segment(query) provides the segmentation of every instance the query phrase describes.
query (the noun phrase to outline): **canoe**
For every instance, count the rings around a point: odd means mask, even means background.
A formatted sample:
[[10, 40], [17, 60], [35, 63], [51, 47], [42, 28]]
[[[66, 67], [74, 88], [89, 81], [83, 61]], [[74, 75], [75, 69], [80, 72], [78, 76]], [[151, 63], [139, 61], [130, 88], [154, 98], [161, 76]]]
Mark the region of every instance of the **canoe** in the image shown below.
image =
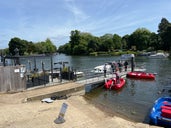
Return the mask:
[[154, 104], [151, 110], [150, 117], [150, 123], [154, 125], [162, 126], [166, 127], [165, 126], [169, 127], [167, 126], [171, 127], [171, 97], [161, 97], [157, 99]]
[[152, 73], [148, 73], [140, 71], [134, 71], [132, 72], [128, 72], [127, 75], [128, 78], [132, 78], [143, 79], [150, 79], [154, 80], [155, 79], [155, 75]]
[[104, 85], [105, 88], [108, 89], [118, 90], [122, 88], [125, 84], [125, 79], [121, 78], [120, 77], [118, 83], [116, 82], [116, 78], [112, 78], [108, 80], [107, 80]]

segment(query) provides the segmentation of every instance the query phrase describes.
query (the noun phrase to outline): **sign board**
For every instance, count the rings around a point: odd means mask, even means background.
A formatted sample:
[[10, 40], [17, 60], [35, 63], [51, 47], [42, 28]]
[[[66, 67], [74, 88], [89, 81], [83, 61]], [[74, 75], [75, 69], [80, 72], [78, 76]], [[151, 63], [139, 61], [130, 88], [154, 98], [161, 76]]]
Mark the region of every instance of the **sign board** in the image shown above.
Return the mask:
[[59, 114], [58, 117], [54, 122], [57, 124], [65, 122], [64, 116], [68, 106], [66, 103], [63, 103]]

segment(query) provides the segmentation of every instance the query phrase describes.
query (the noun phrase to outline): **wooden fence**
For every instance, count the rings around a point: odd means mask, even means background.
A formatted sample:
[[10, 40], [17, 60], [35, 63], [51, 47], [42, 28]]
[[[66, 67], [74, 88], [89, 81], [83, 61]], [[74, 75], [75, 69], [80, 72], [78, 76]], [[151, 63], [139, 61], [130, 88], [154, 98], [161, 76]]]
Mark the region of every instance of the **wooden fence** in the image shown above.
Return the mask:
[[25, 70], [22, 65], [19, 65], [15, 66], [0, 66], [0, 92], [15, 92], [22, 91], [26, 89], [26, 78], [24, 74]]

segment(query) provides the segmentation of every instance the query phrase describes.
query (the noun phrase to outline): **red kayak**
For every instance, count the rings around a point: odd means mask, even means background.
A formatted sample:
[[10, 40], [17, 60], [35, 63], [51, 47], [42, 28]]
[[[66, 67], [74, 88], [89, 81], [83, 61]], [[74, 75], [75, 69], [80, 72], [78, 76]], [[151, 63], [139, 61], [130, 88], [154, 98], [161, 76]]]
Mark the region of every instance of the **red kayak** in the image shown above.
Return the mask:
[[121, 77], [117, 83], [116, 78], [111, 78], [113, 79], [110, 79], [106, 81], [104, 86], [105, 86], [106, 89], [111, 89], [118, 90], [122, 88], [125, 84], [125, 79], [122, 78]]
[[145, 79], [149, 79], [154, 80], [155, 79], [155, 75], [153, 73], [149, 73], [138, 71], [135, 71], [127, 73], [127, 77], [132, 78]]

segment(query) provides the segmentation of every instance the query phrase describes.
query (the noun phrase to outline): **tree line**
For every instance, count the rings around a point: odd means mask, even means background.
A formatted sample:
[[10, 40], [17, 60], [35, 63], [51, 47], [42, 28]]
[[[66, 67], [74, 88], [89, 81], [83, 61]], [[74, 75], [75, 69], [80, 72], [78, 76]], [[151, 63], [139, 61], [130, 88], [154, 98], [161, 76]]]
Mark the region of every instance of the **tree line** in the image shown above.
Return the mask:
[[56, 52], [72, 55], [90, 55], [94, 53], [113, 53], [119, 50], [124, 51], [132, 50], [135, 51], [140, 51], [144, 50], [149, 51], [155, 51], [159, 50], [170, 51], [171, 53], [171, 24], [166, 18], [162, 18], [161, 21], [158, 26], [158, 30], [157, 33], [153, 32], [150, 32], [148, 29], [144, 28], [140, 28], [136, 29], [133, 33], [129, 35], [125, 35], [122, 37], [117, 34], [105, 34], [102, 36], [98, 37], [86, 32], [81, 32], [78, 30], [72, 30], [71, 33], [69, 42], [63, 45], [59, 46], [58, 50], [57, 47], [53, 44], [51, 40], [47, 38], [45, 41], [34, 43], [31, 41], [24, 40], [17, 37], [12, 38], [9, 42], [9, 45], [8, 43], [9, 48], [1, 50], [0, 49], [1, 55], [13, 55], [17, 54], [15, 53], [16, 47], [19, 51], [19, 55], [43, 54], [55, 53]]
[[16, 54], [16, 48], [18, 51], [20, 56], [24, 55], [40, 54], [44, 54], [55, 53], [57, 50], [56, 46], [53, 44], [51, 40], [47, 38], [45, 41], [41, 41], [41, 42], [34, 43], [30, 41], [24, 40], [17, 37], [12, 38], [9, 42], [9, 45], [8, 43], [9, 48], [2, 50], [1, 49], [1, 54], [11, 55], [12, 56]]
[[171, 24], [166, 18], [162, 18], [161, 21], [158, 26], [158, 30], [156, 34], [155, 32], [150, 32], [148, 29], [144, 28], [139, 28], [129, 35], [126, 35], [122, 37], [117, 34], [106, 34], [100, 37], [93, 36], [91, 33], [81, 32], [79, 30], [75, 30], [71, 31], [70, 40], [69, 42], [63, 45], [58, 48], [58, 52], [67, 54], [72, 55], [89, 55], [94, 52], [114, 52], [118, 50], [131, 50], [140, 51], [144, 50], [149, 51], [155, 51], [159, 50], [170, 51], [171, 47]]

